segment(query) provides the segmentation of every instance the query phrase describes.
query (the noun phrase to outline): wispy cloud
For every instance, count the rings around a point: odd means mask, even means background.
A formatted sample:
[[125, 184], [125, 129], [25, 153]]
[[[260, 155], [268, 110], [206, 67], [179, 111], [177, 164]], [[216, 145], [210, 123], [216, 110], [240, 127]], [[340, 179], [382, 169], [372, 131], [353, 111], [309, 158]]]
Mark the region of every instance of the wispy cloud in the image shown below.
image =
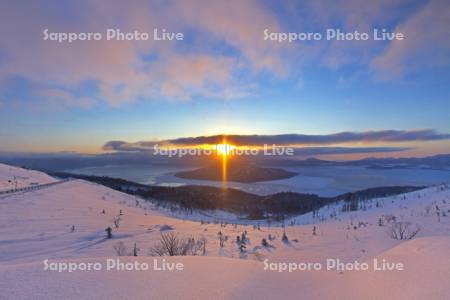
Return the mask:
[[407, 39], [401, 41], [395, 41], [391, 42], [384, 53], [373, 60], [372, 64], [372, 68], [380, 79], [389, 79], [401, 77], [412, 71], [418, 72], [419, 68], [424, 68], [440, 66], [441, 67], [450, 65], [450, 24], [450, 11], [448, 1], [442, 0], [432, 0], [416, 13], [397, 26], [396, 31], [404, 33]]
[[102, 148], [103, 150], [110, 151], [120, 151], [124, 152], [133, 151], [146, 151], [150, 150], [156, 145], [160, 143], [164, 143], [164, 140], [163, 142], [153, 141], [144, 141], [136, 142], [132, 143], [124, 141], [120, 141], [116, 140], [118, 141], [109, 141], [104, 144]]

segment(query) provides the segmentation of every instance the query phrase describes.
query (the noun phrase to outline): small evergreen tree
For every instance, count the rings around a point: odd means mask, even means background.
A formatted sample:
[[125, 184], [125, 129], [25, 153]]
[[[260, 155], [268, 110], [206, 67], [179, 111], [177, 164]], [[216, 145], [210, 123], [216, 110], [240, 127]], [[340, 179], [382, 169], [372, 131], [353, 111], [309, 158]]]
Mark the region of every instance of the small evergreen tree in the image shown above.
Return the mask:
[[112, 229], [111, 227], [107, 227], [105, 230], [107, 234], [107, 238], [109, 239], [112, 238]]
[[282, 240], [284, 243], [288, 243], [289, 241], [289, 240], [287, 236], [285, 231], [284, 231], [282, 236]]
[[137, 248], [137, 244], [135, 243], [134, 242], [133, 252], [133, 256], [139, 256], [137, 254], [139, 250], [139, 248]]
[[244, 253], [246, 250], [246, 246], [245, 242], [242, 242], [242, 240], [240, 246], [239, 244], [239, 249], [241, 253]]
[[246, 237], [246, 233], [244, 233], [246, 232], [242, 233], [241, 238], [241, 242], [244, 242], [245, 243], [247, 239]]

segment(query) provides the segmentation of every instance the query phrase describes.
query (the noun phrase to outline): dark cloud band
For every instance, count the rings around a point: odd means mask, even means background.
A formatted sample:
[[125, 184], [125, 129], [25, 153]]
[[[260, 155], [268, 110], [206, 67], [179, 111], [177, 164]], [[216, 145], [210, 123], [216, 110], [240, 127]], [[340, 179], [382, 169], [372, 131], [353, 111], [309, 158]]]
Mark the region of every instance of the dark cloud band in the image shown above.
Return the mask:
[[[398, 142], [431, 141], [450, 139], [450, 134], [439, 133], [431, 129], [424, 129], [422, 130], [388, 130], [357, 132], [345, 132], [323, 135], [291, 134], [271, 135], [217, 135], [179, 138], [161, 141], [145, 141], [130, 143], [123, 141], [109, 141], [103, 147], [104, 150], [122, 151], [149, 151], [156, 144], [178, 146], [193, 146], [205, 144], [217, 144], [222, 143], [225, 138], [229, 144], [244, 146], [261, 146], [274, 144], [278, 146], [285, 146], [302, 147], [310, 145], [317, 145], [321, 146], [350, 143], [363, 142], [373, 143], [376, 142], [387, 142], [385, 143]], [[388, 149], [398, 149], [393, 147], [383, 148], [376, 148], [372, 147], [372, 149], [379, 149], [379, 152], [384, 152]]]
[[286, 145], [328, 145], [341, 143], [364, 142], [398, 142], [421, 141], [439, 140], [450, 139], [450, 134], [442, 134], [430, 129], [414, 130], [409, 131], [395, 130], [365, 131], [367, 132], [342, 132], [333, 134], [323, 135], [290, 134], [272, 135], [231, 135], [225, 136], [221, 135], [193, 137], [173, 139], [168, 141], [172, 144], [187, 145], [210, 144], [215, 144], [220, 143], [225, 137], [231, 144], [255, 146], [267, 144]]

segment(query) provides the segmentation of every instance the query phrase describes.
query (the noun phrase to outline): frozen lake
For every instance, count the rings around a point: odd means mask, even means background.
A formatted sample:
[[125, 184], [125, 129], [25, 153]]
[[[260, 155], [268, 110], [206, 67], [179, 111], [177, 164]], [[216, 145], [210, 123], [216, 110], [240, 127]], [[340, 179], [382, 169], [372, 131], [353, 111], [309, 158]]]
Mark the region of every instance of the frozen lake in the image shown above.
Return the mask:
[[[254, 183], [227, 182], [227, 186], [262, 195], [270, 194], [283, 191], [293, 191], [303, 193], [312, 193], [324, 196], [335, 196], [346, 192], [381, 186], [410, 185], [420, 186], [425, 185], [431, 185], [450, 181], [450, 170], [412, 169], [372, 169], [361, 166], [310, 166], [306, 167], [291, 167], [283, 169], [299, 173], [299, 175], [288, 179]], [[107, 176], [120, 178], [145, 184], [153, 184], [174, 186], [188, 184], [218, 186], [224, 186], [221, 182], [201, 180], [193, 180], [177, 178], [173, 174], [179, 171], [190, 169], [173, 166], [159, 165], [119, 165], [117, 166], [110, 166], [83, 168], [69, 171], [75, 173], [88, 175]]]

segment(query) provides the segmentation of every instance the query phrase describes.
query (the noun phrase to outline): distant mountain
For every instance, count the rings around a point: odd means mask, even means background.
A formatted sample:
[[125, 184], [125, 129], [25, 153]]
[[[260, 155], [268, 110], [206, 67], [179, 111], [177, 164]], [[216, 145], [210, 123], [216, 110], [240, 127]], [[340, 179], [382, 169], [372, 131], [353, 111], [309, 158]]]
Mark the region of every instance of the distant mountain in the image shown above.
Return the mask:
[[278, 159], [261, 161], [262, 164], [287, 167], [294, 166], [327, 166], [339, 164], [339, 163], [340, 162], [323, 160], [315, 158], [308, 158], [304, 160], [292, 159]]
[[370, 168], [388, 169], [393, 168], [412, 168], [431, 169], [450, 170], [450, 154], [439, 154], [439, 155], [417, 158], [413, 157], [405, 158], [365, 158], [360, 160], [348, 161], [330, 161], [313, 158], [309, 158], [305, 160], [286, 159], [284, 160], [271, 160], [266, 161], [266, 164], [276, 166], [284, 167], [291, 166], [366, 166]]
[[349, 161], [344, 164], [351, 165], [363, 165], [368, 166], [372, 168], [410, 168], [433, 169], [450, 169], [450, 154], [442, 154], [438, 155], [420, 158], [368, 158], [356, 161]]
[[[184, 166], [195, 167], [204, 166], [211, 162], [211, 156], [196, 156], [174, 157], [162, 156], [154, 155], [150, 152], [131, 152], [127, 153], [121, 152], [94, 154], [89, 155], [71, 152], [49, 153], [12, 153], [0, 152], [0, 162], [17, 166], [22, 166], [43, 171], [61, 171], [95, 166], [118, 165], [132, 164], [147, 165], [158, 164]], [[438, 155], [420, 158], [369, 158], [353, 161], [330, 161], [313, 158], [301, 160], [297, 157], [281, 157], [253, 156], [239, 157], [239, 162], [249, 164], [261, 166], [279, 167], [302, 166], [331, 166], [335, 165], [340, 166], [366, 166], [372, 168], [380, 168], [384, 169], [393, 168], [421, 168], [450, 170], [450, 154], [441, 154]]]

